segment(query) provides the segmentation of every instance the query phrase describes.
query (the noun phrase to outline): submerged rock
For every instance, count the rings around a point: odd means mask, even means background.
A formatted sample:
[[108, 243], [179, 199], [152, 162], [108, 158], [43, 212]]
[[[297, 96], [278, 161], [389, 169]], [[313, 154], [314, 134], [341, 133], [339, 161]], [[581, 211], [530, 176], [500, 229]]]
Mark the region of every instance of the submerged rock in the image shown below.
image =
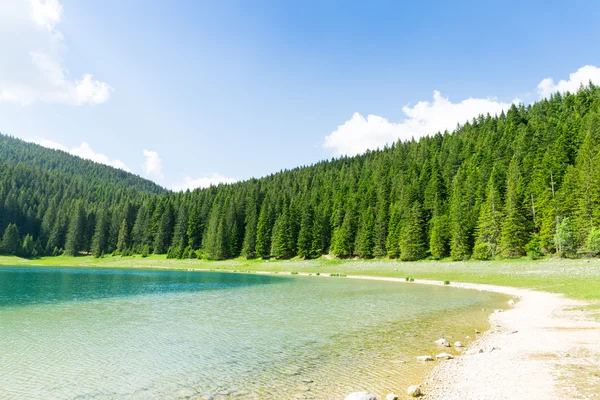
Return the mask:
[[455, 357], [449, 354], [444, 352], [437, 355], [436, 356], [437, 359], [452, 359]]
[[419, 386], [417, 385], [412, 385], [414, 386], [409, 386], [407, 389], [407, 394], [412, 397], [418, 397], [422, 395], [422, 392]]
[[345, 400], [377, 400], [376, 396], [370, 393], [366, 392], [354, 392], [345, 397]]
[[428, 355], [423, 355], [425, 356], [419, 356], [418, 355], [417, 360], [422, 361], [434, 361], [434, 358]]

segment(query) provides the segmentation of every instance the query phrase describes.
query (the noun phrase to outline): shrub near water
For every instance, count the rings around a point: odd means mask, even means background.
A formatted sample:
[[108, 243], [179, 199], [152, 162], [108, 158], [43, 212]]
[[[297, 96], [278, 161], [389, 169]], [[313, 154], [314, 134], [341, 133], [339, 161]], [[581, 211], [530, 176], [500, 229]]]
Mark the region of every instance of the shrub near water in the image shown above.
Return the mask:
[[600, 229], [593, 227], [590, 232], [587, 238], [587, 244], [586, 242], [587, 251], [594, 255], [600, 255]]

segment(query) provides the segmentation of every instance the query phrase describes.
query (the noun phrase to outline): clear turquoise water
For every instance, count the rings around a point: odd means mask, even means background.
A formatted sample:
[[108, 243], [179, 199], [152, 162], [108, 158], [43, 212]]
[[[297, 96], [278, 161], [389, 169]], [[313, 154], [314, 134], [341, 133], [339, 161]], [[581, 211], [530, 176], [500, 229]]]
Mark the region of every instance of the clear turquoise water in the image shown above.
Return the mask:
[[432, 342], [441, 336], [462, 342], [476, 328], [484, 330], [489, 310], [506, 301], [503, 296], [490, 293], [388, 282], [364, 281], [340, 278], [284, 277], [269, 275], [143, 270], [0, 267], [0, 398], [31, 399], [159, 399], [182, 398], [217, 399], [272, 399], [309, 398], [337, 399], [352, 391], [368, 390], [382, 396], [391, 391], [403, 393], [406, 387], [424, 377], [430, 367], [415, 361], [417, 355], [440, 352]]

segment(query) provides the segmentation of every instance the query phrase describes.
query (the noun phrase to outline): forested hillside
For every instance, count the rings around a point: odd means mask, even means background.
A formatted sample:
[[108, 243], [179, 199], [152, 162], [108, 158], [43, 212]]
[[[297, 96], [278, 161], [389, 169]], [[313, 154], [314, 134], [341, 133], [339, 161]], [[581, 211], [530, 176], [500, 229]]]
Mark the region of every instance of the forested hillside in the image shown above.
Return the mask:
[[97, 216], [105, 212], [114, 211], [115, 217], [121, 213], [134, 213], [144, 199], [164, 193], [164, 189], [152, 182], [121, 170], [76, 157], [62, 151], [53, 150], [0, 134], [0, 231], [5, 233], [0, 247], [3, 253], [30, 255], [57, 254], [65, 248], [67, 231], [71, 222], [76, 220], [75, 216], [78, 212], [84, 220], [78, 231], [73, 231], [73, 238], [82, 245], [81, 250], [89, 248], [91, 236], [94, 232]]
[[[341, 257], [388, 257], [411, 261], [424, 258], [483, 259], [555, 253], [565, 256], [600, 254], [600, 88], [591, 85], [575, 94], [557, 95], [529, 106], [516, 106], [499, 116], [481, 116], [449, 133], [438, 133], [418, 141], [398, 142], [384, 149], [349, 158], [345, 157], [252, 180], [184, 193], [160, 193], [159, 189], [126, 183], [131, 177], [109, 179], [99, 172], [81, 170], [75, 161], [64, 161], [65, 165], [13, 155], [18, 151], [5, 148], [13, 139], [3, 138], [1, 145], [1, 228], [6, 229], [2, 243], [4, 253], [27, 252], [30, 246], [45, 254], [92, 252], [96, 254], [166, 253], [175, 258], [200, 257], [220, 259], [239, 257], [313, 258], [328, 253]], [[20, 142], [22, 153], [31, 145]]]

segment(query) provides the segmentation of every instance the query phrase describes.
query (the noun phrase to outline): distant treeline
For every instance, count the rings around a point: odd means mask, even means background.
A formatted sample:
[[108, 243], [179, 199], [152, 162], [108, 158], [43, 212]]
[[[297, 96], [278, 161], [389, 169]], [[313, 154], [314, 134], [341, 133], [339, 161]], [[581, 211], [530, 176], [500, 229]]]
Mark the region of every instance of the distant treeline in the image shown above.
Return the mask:
[[327, 253], [342, 257], [388, 257], [408, 260], [451, 257], [455, 259], [533, 256], [555, 253], [565, 256], [600, 253], [600, 88], [591, 84], [574, 94], [559, 94], [529, 106], [515, 105], [499, 116], [481, 116], [457, 128], [453, 133], [438, 133], [422, 139], [396, 143], [388, 147], [353, 157], [345, 157], [242, 182], [183, 193], [167, 192], [138, 177], [103, 166], [7, 137], [0, 137], [0, 231], [5, 231], [1, 251], [27, 255], [91, 253], [98, 257], [104, 254], [166, 254], [173, 258], [226, 259], [236, 257], [314, 258]]

